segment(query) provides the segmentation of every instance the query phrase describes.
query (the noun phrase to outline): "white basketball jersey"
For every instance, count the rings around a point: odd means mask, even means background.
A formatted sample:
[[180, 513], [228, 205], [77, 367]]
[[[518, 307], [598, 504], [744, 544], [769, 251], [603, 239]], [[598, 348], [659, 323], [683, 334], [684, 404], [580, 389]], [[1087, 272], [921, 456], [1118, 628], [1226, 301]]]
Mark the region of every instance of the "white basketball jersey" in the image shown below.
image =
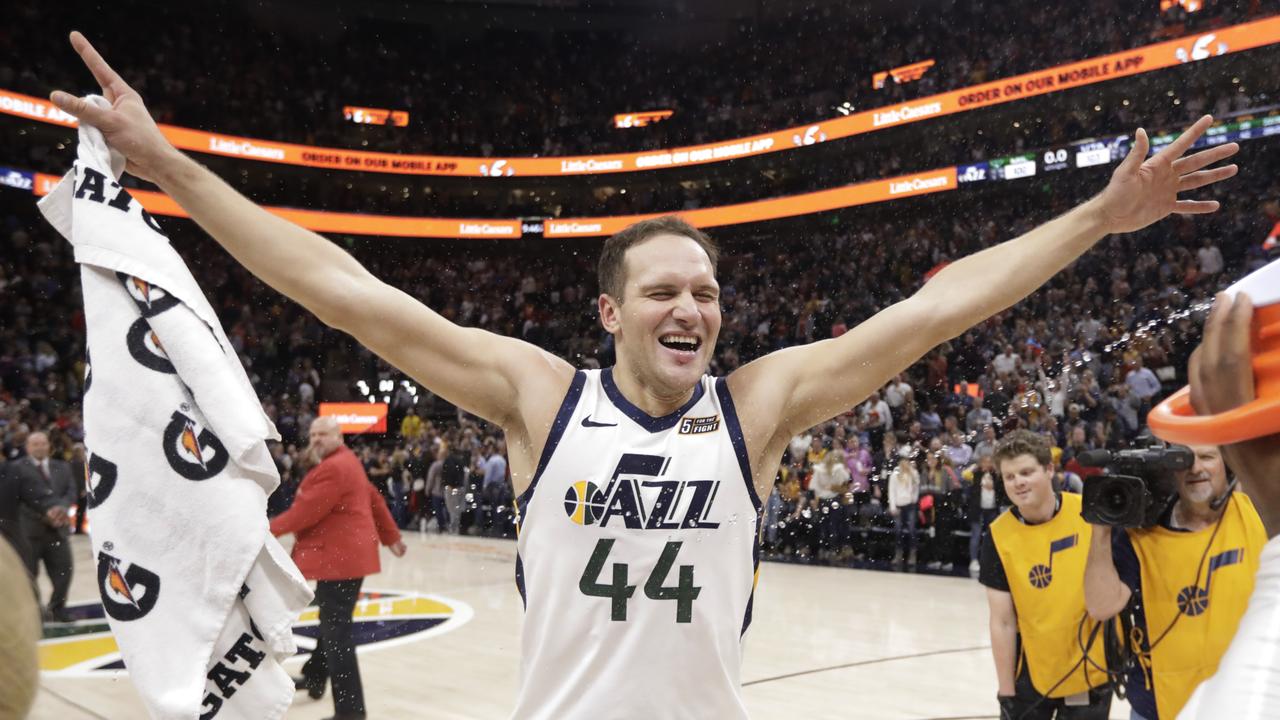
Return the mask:
[[525, 602], [521, 686], [514, 716], [520, 720], [746, 718], [739, 680], [743, 634], [749, 624], [758, 557], [759, 501], [754, 488], [742, 433], [725, 380], [703, 376], [688, 403], [667, 417], [651, 418], [624, 398], [607, 370], [578, 371], [556, 418], [530, 487], [517, 500], [519, 519], [517, 582]]

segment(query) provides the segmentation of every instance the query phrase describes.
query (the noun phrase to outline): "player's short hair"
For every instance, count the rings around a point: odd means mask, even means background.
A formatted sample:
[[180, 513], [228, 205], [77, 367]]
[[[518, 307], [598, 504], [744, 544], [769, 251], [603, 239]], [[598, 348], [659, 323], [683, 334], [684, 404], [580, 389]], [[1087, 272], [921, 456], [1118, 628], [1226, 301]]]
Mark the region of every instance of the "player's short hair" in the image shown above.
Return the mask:
[[600, 291], [622, 302], [626, 279], [625, 254], [628, 249], [655, 236], [665, 234], [688, 237], [696, 242], [706, 253], [714, 274], [720, 252], [717, 245], [707, 234], [675, 215], [668, 215], [634, 223], [610, 237], [605, 243], [598, 262], [598, 279]]
[[1033, 456], [1040, 465], [1047, 466], [1052, 465], [1052, 456], [1050, 444], [1043, 436], [1024, 429], [1011, 431], [997, 443], [993, 453], [993, 458], [998, 469], [1003, 461], [1014, 459], [1024, 454]]

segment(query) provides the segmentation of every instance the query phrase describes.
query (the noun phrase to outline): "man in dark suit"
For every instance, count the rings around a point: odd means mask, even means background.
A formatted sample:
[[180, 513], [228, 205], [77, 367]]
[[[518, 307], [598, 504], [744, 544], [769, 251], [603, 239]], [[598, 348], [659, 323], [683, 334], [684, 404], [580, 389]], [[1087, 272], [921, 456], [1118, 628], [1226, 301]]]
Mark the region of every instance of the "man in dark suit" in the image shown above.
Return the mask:
[[20, 511], [25, 508], [42, 513], [51, 524], [66, 523], [66, 507], [58, 505], [58, 500], [47, 484], [37, 481], [38, 475], [32, 476], [15, 472], [21, 460], [0, 463], [0, 538], [8, 541], [22, 561], [24, 569], [29, 567], [30, 549], [20, 521]]
[[296, 534], [292, 557], [304, 577], [317, 581], [315, 598], [319, 609], [320, 639], [302, 670], [303, 677], [294, 680], [299, 689], [306, 688], [313, 699], [323, 695], [326, 679], [332, 682], [336, 720], [354, 720], [365, 717], [365, 706], [352, 633], [352, 616], [363, 577], [380, 572], [379, 541], [399, 558], [406, 550], [397, 527], [378, 489], [369, 481], [358, 457], [345, 445], [337, 421], [331, 417], [319, 417], [310, 424], [310, 451], [319, 462], [304, 478], [291, 507], [270, 521], [273, 535]]
[[[38, 577], [39, 565], [43, 562], [53, 588], [45, 613], [45, 619], [60, 622], [70, 622], [65, 607], [73, 570], [73, 561], [68, 539], [69, 527], [65, 519], [55, 522], [44, 512], [26, 505], [22, 511], [22, 530], [28, 545], [27, 564], [32, 577]], [[46, 487], [53, 496], [53, 503], [64, 510], [75, 504], [77, 484], [67, 462], [50, 457], [50, 441], [44, 432], [32, 432], [26, 440], [26, 457], [13, 461], [12, 471], [20, 477], [22, 483]]]

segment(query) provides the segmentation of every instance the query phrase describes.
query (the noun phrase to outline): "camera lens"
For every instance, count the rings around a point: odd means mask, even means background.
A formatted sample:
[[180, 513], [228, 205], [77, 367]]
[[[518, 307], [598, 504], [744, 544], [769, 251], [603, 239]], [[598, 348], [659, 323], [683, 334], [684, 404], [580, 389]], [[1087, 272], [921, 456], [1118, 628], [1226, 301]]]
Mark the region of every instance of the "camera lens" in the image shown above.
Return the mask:
[[1101, 495], [1102, 502], [1107, 511], [1118, 514], [1124, 512], [1127, 507], [1131, 504], [1130, 494], [1122, 483], [1110, 483], [1104, 490]]

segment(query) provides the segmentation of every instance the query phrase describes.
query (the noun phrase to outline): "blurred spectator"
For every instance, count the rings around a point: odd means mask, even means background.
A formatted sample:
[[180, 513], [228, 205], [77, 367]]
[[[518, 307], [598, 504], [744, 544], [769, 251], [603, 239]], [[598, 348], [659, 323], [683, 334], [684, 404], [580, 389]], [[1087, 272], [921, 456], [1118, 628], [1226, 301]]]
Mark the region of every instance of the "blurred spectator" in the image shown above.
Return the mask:
[[903, 563], [903, 549], [908, 550], [907, 561], [908, 566], [916, 566], [918, 541], [916, 534], [918, 521], [921, 481], [920, 474], [913, 459], [905, 456], [898, 459], [897, 467], [892, 472], [889, 482], [889, 511], [894, 520], [895, 551], [892, 564], [897, 565]]

